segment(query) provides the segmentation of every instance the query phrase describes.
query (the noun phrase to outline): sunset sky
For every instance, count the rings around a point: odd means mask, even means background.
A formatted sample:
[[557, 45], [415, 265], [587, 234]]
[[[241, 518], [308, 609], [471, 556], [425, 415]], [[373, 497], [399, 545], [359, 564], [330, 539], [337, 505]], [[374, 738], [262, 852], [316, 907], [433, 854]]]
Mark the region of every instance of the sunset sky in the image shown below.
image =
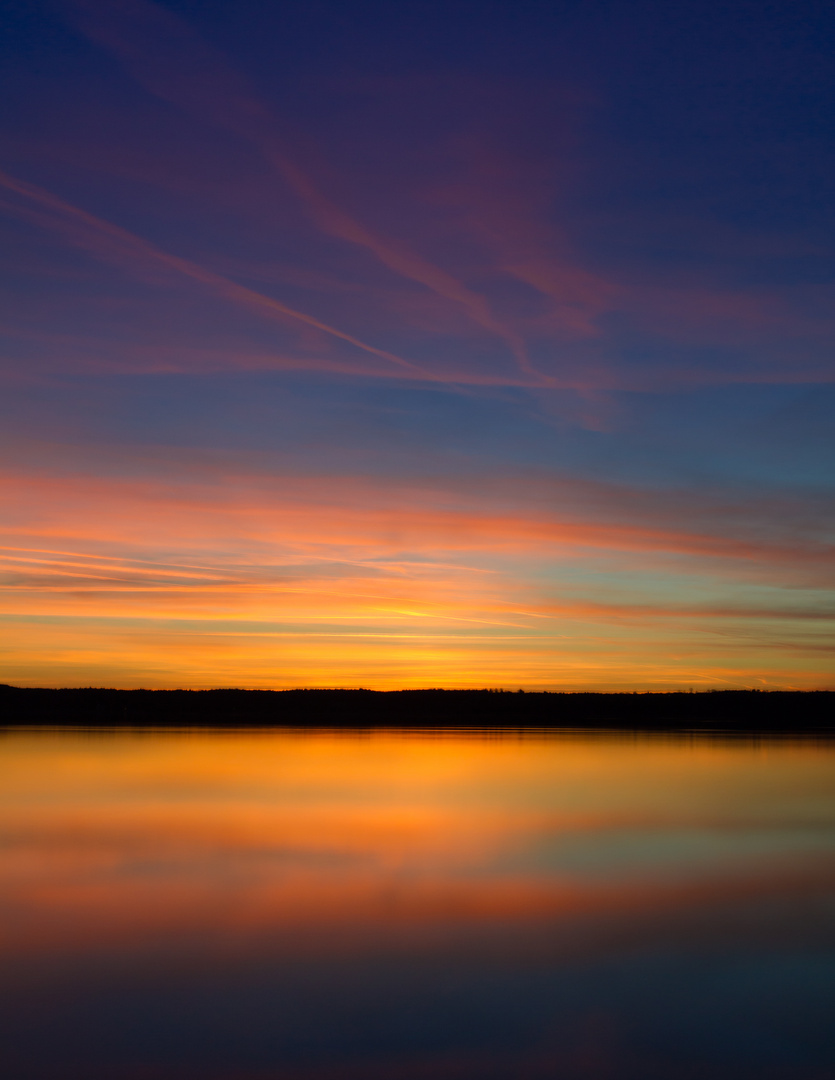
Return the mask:
[[711, 2], [707, 0], [389, 0], [5, 0], [2, 44], [0, 466], [0, 682], [46, 686], [491, 687], [542, 689], [832, 688], [835, 321], [833, 179], [835, 172], [835, 10], [822, 0]]

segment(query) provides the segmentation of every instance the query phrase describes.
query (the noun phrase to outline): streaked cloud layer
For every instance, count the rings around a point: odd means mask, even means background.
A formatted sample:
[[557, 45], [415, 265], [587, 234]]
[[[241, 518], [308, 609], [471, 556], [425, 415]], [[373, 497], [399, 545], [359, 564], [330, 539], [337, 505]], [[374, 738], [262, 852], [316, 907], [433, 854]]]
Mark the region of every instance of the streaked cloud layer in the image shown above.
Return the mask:
[[[478, 686], [641, 688], [724, 685], [820, 687], [832, 684], [833, 557], [832, 496], [833, 271], [823, 163], [833, 150], [824, 115], [834, 82], [811, 27], [832, 17], [801, 3], [806, 22], [779, 11], [749, 23], [708, 3], [674, 14], [656, 4], [496, 8], [475, 28], [468, 8], [360, 6], [334, 23], [299, 6], [154, 4], [148, 0], [71, 0], [14, 21], [6, 77], [21, 109], [7, 120], [0, 172], [6, 303], [0, 368], [2, 681], [36, 684]], [[715, 52], [731, 30], [748, 44]], [[638, 32], [647, 19], [658, 29], [652, 42]]]

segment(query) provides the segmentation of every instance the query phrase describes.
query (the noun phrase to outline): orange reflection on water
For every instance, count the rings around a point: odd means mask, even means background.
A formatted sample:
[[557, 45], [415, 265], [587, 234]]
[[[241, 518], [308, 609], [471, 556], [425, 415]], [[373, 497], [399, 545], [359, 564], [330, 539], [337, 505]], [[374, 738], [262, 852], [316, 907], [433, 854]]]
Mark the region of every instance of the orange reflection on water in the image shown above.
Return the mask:
[[116, 947], [133, 948], [183, 935], [201, 940], [202, 948], [256, 951], [267, 942], [287, 953], [366, 948], [374, 941], [421, 948], [454, 934], [456, 927], [486, 923], [509, 925], [600, 915], [637, 917], [763, 895], [823, 890], [832, 887], [835, 753], [831, 747], [571, 735], [494, 739], [452, 735], [433, 738], [382, 732], [364, 736], [283, 731], [248, 733], [15, 733], [2, 740], [0, 785], [5, 836], [3, 949], [17, 956]]

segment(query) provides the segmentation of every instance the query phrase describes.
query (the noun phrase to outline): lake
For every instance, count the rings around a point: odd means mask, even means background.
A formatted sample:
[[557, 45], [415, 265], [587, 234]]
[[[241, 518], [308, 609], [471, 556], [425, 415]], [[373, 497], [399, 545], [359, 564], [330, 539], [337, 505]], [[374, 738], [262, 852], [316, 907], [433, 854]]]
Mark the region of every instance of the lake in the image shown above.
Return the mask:
[[7, 1080], [641, 1080], [831, 1080], [835, 1071], [835, 744], [819, 741], [564, 732], [35, 731], [17, 730], [0, 735], [0, 815], [2, 819], [2, 943], [0, 1023]]

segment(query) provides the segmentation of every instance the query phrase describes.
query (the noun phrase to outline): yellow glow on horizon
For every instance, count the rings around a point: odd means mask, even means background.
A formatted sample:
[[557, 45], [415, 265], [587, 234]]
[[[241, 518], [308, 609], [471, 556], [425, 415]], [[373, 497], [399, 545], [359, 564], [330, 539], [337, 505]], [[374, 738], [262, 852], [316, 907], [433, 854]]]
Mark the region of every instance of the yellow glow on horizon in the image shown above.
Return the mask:
[[827, 614], [797, 603], [798, 589], [811, 589], [826, 571], [826, 552], [691, 533], [669, 526], [650, 528], [567, 519], [521, 502], [498, 514], [494, 501], [477, 493], [448, 493], [371, 483], [363, 478], [224, 476], [156, 483], [84, 477], [20, 476], [6, 473], [0, 485], [17, 524], [0, 535], [0, 627], [7, 642], [0, 666], [0, 680], [19, 685], [147, 687], [476, 687], [606, 689], [665, 689], [719, 686], [821, 688], [832, 684], [822, 660], [828, 638]]

